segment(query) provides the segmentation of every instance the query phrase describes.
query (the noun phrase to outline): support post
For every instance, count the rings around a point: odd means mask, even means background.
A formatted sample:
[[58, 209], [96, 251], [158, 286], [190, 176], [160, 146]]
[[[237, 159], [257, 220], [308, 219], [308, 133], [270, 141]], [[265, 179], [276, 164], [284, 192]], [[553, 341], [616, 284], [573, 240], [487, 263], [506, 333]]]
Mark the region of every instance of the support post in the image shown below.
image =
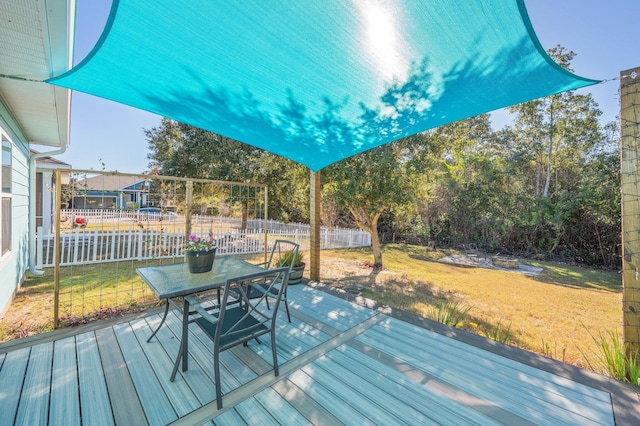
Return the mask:
[[[61, 176], [61, 170], [56, 168], [55, 173], [55, 226], [54, 249], [54, 302], [53, 313], [54, 327], [56, 330], [59, 326], [60, 275], [61, 251], [61, 232], [60, 228], [61, 220], [61, 195], [62, 191]], [[74, 220], [71, 216], [68, 220]]]
[[320, 171], [315, 172], [311, 171], [310, 178], [310, 222], [311, 226], [310, 245], [310, 279], [313, 281], [320, 282], [320, 206], [321, 202], [320, 185]]
[[622, 276], [623, 290], [622, 306], [623, 312], [623, 338], [631, 352], [640, 350], [640, 67], [624, 71], [620, 74], [621, 134], [621, 185], [622, 217], [622, 259], [623, 272]]
[[193, 191], [193, 181], [186, 181], [185, 212], [185, 241], [184, 239], [185, 245], [188, 240], [191, 233], [192, 213]]
[[268, 260], [268, 186], [265, 186], [264, 189], [264, 251], [264, 262], [266, 263]]

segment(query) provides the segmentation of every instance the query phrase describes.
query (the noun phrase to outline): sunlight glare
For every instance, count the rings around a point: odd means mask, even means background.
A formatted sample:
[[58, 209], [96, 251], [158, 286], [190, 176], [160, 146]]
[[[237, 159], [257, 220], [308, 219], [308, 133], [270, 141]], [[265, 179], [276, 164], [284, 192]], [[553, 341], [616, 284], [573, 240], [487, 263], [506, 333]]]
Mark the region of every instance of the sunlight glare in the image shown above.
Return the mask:
[[408, 64], [403, 55], [402, 41], [399, 32], [398, 23], [393, 19], [396, 17], [377, 2], [364, 0], [355, 2], [357, 7], [364, 18], [365, 32], [368, 48], [373, 57], [373, 61], [377, 66], [377, 70], [386, 81], [406, 79], [408, 70]]

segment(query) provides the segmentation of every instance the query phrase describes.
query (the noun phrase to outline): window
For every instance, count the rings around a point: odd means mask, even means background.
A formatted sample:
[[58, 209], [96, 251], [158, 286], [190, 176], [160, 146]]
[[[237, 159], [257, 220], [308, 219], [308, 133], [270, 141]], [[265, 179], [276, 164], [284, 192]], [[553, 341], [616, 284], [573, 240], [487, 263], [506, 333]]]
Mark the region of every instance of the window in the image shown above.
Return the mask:
[[1, 223], [0, 230], [0, 256], [11, 250], [11, 202], [12, 180], [12, 147], [11, 142], [2, 138], [2, 170], [0, 176], [1, 191], [0, 210], [0, 219]]

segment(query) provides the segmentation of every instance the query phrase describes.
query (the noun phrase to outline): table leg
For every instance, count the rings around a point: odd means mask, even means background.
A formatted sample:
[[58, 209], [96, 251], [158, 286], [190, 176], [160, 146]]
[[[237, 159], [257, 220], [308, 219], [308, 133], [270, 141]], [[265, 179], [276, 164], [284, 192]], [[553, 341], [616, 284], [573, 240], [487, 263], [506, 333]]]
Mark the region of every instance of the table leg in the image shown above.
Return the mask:
[[189, 313], [189, 302], [185, 297], [183, 300], [183, 315], [182, 334], [180, 346], [178, 354], [173, 367], [172, 373], [170, 377], [170, 381], [173, 382], [179, 366], [182, 359], [182, 370], [183, 372], [187, 371], [188, 367], [188, 335]]
[[169, 309], [169, 299], [166, 299], [165, 310], [162, 320], [158, 327], [154, 330], [152, 334], [147, 340], [147, 342], [151, 342], [150, 341], [156, 334], [162, 326], [164, 323], [167, 317]]
[[182, 351], [182, 370], [183, 372], [187, 371], [188, 367], [188, 335], [189, 313], [189, 302], [185, 296], [183, 299], [183, 316], [181, 349]]
[[173, 382], [179, 366], [182, 355], [182, 345], [183, 343], [181, 342], [178, 354], [174, 364], [170, 378], [170, 381]]

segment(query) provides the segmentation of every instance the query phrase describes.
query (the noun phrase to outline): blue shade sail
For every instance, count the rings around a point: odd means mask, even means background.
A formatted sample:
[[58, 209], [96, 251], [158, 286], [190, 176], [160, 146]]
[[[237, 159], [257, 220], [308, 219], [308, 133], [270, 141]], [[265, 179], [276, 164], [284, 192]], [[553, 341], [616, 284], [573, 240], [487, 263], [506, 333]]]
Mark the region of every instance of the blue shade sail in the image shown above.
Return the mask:
[[317, 170], [345, 158], [402, 137], [513, 104], [597, 83], [571, 74], [554, 63], [542, 49], [532, 29], [523, 0], [282, 0], [278, 1], [248, 0], [237, 1], [115, 0], [104, 33], [88, 57], [69, 72], [48, 81], [53, 84], [123, 103], [200, 127], [278, 154]]

